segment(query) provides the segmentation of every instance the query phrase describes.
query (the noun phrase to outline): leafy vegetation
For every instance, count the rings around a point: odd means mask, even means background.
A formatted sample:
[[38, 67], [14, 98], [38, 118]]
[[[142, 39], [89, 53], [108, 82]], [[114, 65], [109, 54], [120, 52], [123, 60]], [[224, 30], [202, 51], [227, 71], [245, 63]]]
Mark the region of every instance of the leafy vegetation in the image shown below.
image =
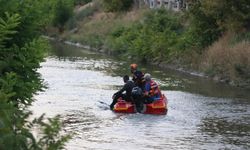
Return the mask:
[[[248, 43], [249, 43], [250, 21], [250, 14], [248, 10], [250, 7], [250, 1], [246, 0], [241, 0], [237, 1], [231, 0], [216, 0], [212, 1], [206, 0], [189, 0], [189, 6], [187, 11], [175, 12], [163, 9], [144, 9], [138, 10], [130, 9], [135, 1], [121, 1], [111, 0], [113, 1], [104, 0], [102, 1], [92, 1], [95, 3], [103, 3], [103, 7], [106, 12], [102, 12], [100, 9], [96, 10], [92, 9], [91, 13], [85, 13], [89, 16], [80, 18], [90, 18], [77, 21], [79, 32], [64, 36], [70, 40], [89, 45], [95, 48], [104, 50], [114, 55], [121, 56], [130, 56], [137, 60], [146, 61], [156, 63], [169, 63], [189, 69], [194, 69], [205, 72], [214, 77], [218, 76], [219, 80], [227, 81], [236, 80], [247, 80], [249, 69], [249, 64], [240, 60], [245, 60], [244, 54], [250, 58]], [[217, 45], [228, 45], [223, 48]], [[224, 42], [226, 38], [229, 42]], [[215, 61], [220, 63], [213, 64]], [[225, 65], [230, 63], [234, 65]], [[234, 60], [228, 59], [229, 58], [234, 58]]]
[[[237, 1], [229, 0], [217, 0], [213, 1], [196, 1], [193, 5], [193, 9], [191, 9], [191, 15], [193, 18], [197, 17], [197, 10], [204, 15], [202, 18], [196, 19], [191, 19], [194, 24], [190, 27], [207, 34], [198, 33], [200, 32], [190, 32], [194, 35], [199, 35], [194, 39], [199, 39], [205, 42], [194, 42], [197, 43], [205, 43], [201, 45], [202, 54], [201, 55], [202, 59], [200, 63], [200, 67], [202, 71], [207, 72], [211, 76], [234, 85], [241, 86], [249, 87], [250, 83], [249, 80], [250, 64], [247, 58], [250, 57], [249, 37], [250, 13], [249, 14], [250, 1], [242, 0]], [[209, 22], [209, 24], [203, 24], [200, 28], [198, 24], [202, 22]]]
[[125, 11], [129, 10], [133, 4], [133, 0], [103, 0], [104, 7], [106, 11], [112, 12]]
[[[42, 80], [37, 70], [40, 66], [40, 62], [44, 60], [46, 52], [49, 48], [47, 41], [40, 37], [42, 29], [51, 22], [53, 17], [53, 11], [47, 8], [53, 8], [55, 3], [49, 0], [42, 1], [24, 0], [26, 1], [4, 0], [0, 0], [1, 7], [0, 12], [0, 104], [0, 149], [8, 149], [12, 150], [19, 149], [62, 149], [65, 143], [69, 139], [69, 135], [60, 135], [61, 124], [58, 117], [45, 121], [43, 116], [33, 121], [29, 121], [32, 112], [28, 110], [28, 106], [30, 106], [34, 100], [33, 95], [44, 88]], [[36, 137], [31, 133], [35, 128], [37, 132], [41, 130], [41, 137]]]
[[83, 5], [88, 3], [93, 1], [91, 0], [74, 0], [74, 5]]
[[[106, 41], [106, 47], [119, 54], [127, 54], [144, 61], [158, 62], [183, 63], [182, 65], [190, 67], [191, 66], [206, 72], [213, 76], [218, 76], [219, 80], [229, 82], [235, 85], [239, 85], [246, 81], [248, 82], [250, 69], [249, 63], [245, 57], [250, 57], [249, 52], [249, 36], [250, 13], [246, 11], [250, 6], [250, 2], [244, 0], [237, 2], [231, 0], [227, 1], [217, 0], [212, 2], [210, 1], [199, 1], [192, 1], [189, 11], [183, 14], [181, 13], [171, 13], [165, 10], [153, 10], [146, 14], [143, 19], [129, 27], [125, 27], [123, 26], [114, 28], [113, 32], [109, 35]], [[228, 38], [228, 32], [232, 32], [234, 34], [230, 34], [230, 38]], [[226, 38], [229, 42], [224, 42]], [[176, 58], [180, 59], [176, 62]]]
[[131, 26], [126, 28], [122, 27], [115, 29], [109, 37], [107, 43], [109, 48], [110, 48], [114, 51], [118, 51], [119, 53], [123, 53], [127, 52], [131, 55], [138, 58], [138, 57], [144, 60], [149, 60], [153, 58], [156, 60], [160, 61], [171, 57], [174, 53], [178, 38], [180, 37], [183, 31], [183, 27], [178, 20], [179, 18], [172, 15], [164, 9], [159, 9], [161, 10], [156, 10], [148, 12], [145, 16], [143, 21], [139, 23], [136, 23]]
[[69, 19], [73, 16], [73, 1], [69, 0], [70, 1], [58, 0], [56, 4], [55, 5], [55, 15], [53, 21], [55, 22], [53, 22], [56, 27], [58, 27], [60, 33], [62, 33], [64, 30], [64, 26]]

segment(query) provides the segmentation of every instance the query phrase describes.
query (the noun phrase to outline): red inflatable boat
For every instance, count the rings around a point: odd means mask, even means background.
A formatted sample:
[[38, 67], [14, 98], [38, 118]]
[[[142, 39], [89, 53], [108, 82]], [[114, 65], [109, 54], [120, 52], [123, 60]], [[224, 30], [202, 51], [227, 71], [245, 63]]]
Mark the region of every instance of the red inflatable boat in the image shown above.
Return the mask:
[[[167, 113], [167, 99], [163, 94], [160, 99], [155, 101], [152, 103], [148, 104], [144, 104], [143, 109], [141, 113], [148, 114], [162, 115], [166, 115]], [[130, 102], [125, 102], [127, 101], [123, 100], [120, 98], [114, 107], [114, 112], [119, 113], [137, 113], [135, 105]]]

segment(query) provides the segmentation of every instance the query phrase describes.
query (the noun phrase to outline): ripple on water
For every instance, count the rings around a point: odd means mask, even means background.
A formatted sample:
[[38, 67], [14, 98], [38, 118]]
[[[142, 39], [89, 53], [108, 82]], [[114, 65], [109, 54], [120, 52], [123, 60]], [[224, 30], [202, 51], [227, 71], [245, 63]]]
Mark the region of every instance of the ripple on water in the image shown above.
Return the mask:
[[[168, 115], [164, 116], [159, 116], [138, 114], [116, 114], [110, 111], [107, 105], [103, 105], [97, 102], [100, 101], [110, 104], [111, 98], [114, 92], [121, 87], [123, 83], [119, 75], [112, 77], [116, 72], [112, 70], [122, 64], [105, 59], [93, 59], [85, 56], [83, 59], [74, 59], [74, 61], [67, 59], [48, 58], [46, 62], [42, 63], [42, 67], [39, 71], [49, 86], [45, 91], [40, 93], [35, 97], [37, 100], [34, 104], [33, 108], [35, 115], [40, 113], [45, 112], [50, 116], [61, 114], [64, 121], [66, 131], [75, 133], [74, 137], [67, 145], [67, 149], [100, 149], [104, 150], [117, 149], [141, 149], [145, 150], [156, 149], [246, 149], [250, 148], [249, 142], [250, 136], [250, 112], [249, 101], [236, 99], [211, 97], [195, 94], [182, 91], [163, 91], [169, 101], [169, 108]], [[160, 83], [167, 84], [172, 81], [167, 77], [164, 79], [156, 79]], [[173, 80], [173, 83], [177, 86], [181, 85], [185, 80]]]

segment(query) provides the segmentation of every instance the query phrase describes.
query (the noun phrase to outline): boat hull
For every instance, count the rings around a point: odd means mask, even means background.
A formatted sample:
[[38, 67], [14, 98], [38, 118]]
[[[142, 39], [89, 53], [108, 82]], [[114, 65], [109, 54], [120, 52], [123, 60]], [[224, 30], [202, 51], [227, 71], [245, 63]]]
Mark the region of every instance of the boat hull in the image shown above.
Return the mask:
[[[143, 109], [141, 113], [148, 114], [162, 115], [166, 115], [168, 110], [167, 107], [167, 99], [163, 94], [160, 99], [153, 102], [154, 103], [147, 104], [143, 104]], [[125, 102], [127, 101], [123, 100], [120, 98], [114, 107], [114, 112], [119, 113], [137, 113], [135, 105], [130, 102]]]

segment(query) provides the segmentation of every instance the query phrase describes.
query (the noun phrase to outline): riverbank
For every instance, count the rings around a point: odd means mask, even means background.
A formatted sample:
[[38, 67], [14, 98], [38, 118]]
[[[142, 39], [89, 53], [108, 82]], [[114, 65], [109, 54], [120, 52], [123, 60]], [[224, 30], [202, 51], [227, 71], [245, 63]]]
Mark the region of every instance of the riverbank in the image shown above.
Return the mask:
[[214, 42], [204, 48], [200, 47], [199, 44], [204, 43], [209, 44], [209, 37], [216, 33], [208, 35], [201, 41], [203, 35], [199, 35], [189, 27], [191, 23], [187, 18], [187, 14], [169, 12], [165, 10], [150, 10], [146, 8], [127, 12], [112, 13], [103, 11], [98, 4], [93, 4], [77, 12], [73, 18], [69, 21], [63, 34], [58, 34], [54, 32], [50, 32], [49, 36], [53, 36], [60, 39], [68, 44], [120, 57], [123, 59], [129, 59], [140, 62], [153, 64], [162, 68], [168, 68], [194, 75], [211, 78], [218, 82], [224, 82], [233, 86], [250, 88], [250, 59], [249, 61], [250, 53], [249, 32], [242, 32], [239, 34], [226, 32]]
[[[42, 37], [51, 41], [58, 42], [68, 45], [73, 46], [79, 48], [80, 48], [92, 51], [105, 54], [107, 55], [114, 56], [107, 51], [103, 49], [99, 49], [91, 47], [92, 46], [81, 44], [83, 43], [67, 41], [62, 39], [57, 39], [53, 37], [45, 36]], [[158, 64], [150, 63], [150, 65], [153, 65], [163, 69], [168, 69], [180, 72], [194, 76], [206, 78], [208, 78], [210, 77], [204, 74], [204, 73], [193, 70], [189, 70], [181, 67], [179, 66], [169, 64], [161, 63]]]
[[140, 113], [132, 114], [116, 114], [109, 110], [106, 105], [99, 104], [99, 101], [110, 104], [112, 101], [112, 95], [122, 87], [123, 82], [121, 76], [128, 72], [128, 66], [129, 62], [120, 61], [115, 58], [96, 53], [90, 53], [87, 51], [55, 42], [56, 46], [52, 50], [52, 55], [46, 59], [39, 71], [49, 87], [44, 91], [34, 96], [36, 100], [31, 109], [35, 115], [39, 116], [44, 113], [48, 116], [53, 116], [56, 114], [61, 114], [64, 124], [64, 130], [68, 132], [74, 133], [72, 139], [66, 145], [66, 149], [70, 150], [83, 149], [114, 150], [121, 149], [121, 145], [125, 149], [191, 149], [221, 149], [225, 148], [232, 149], [247, 149], [249, 146], [250, 132], [249, 128], [250, 120], [250, 96], [248, 90], [243, 90], [236, 88], [231, 88], [222, 84], [216, 84], [207, 80], [200, 79], [169, 71], [159, 71], [159, 68], [148, 66], [144, 69], [151, 71], [156, 81], [160, 83], [162, 93], [167, 96], [169, 103], [169, 113], [165, 116], [145, 115]]

